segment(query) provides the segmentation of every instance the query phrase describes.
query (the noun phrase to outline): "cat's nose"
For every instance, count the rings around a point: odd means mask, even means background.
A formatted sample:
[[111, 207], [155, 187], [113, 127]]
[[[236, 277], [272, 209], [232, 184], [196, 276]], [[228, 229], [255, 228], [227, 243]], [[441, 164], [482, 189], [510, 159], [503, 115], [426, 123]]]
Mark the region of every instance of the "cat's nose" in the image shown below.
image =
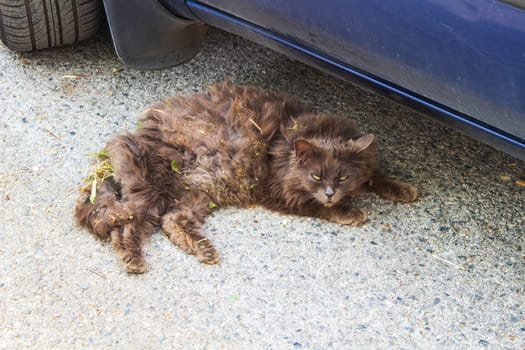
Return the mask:
[[328, 198], [329, 200], [335, 193], [332, 187], [331, 186], [327, 186], [324, 193], [325, 193], [325, 194]]

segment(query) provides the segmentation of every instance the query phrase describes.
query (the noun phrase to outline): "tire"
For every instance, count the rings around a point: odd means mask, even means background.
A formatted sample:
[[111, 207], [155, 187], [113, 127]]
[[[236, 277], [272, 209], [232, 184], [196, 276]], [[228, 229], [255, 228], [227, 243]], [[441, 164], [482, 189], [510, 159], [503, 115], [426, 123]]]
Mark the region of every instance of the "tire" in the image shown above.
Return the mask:
[[33, 51], [72, 44], [86, 39], [93, 35], [99, 28], [101, 13], [101, 5], [99, 0], [0, 0], [0, 40], [10, 49], [16, 51]]

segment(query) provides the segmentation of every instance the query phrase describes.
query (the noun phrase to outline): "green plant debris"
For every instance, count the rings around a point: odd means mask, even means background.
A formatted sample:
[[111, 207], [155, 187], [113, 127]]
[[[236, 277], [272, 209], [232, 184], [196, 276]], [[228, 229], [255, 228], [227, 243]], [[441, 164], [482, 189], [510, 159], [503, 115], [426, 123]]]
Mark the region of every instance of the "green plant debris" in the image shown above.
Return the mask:
[[136, 127], [140, 129], [143, 128], [143, 124], [139, 121], [136, 123]]
[[210, 200], [208, 204], [209, 209], [213, 209], [217, 207], [217, 204]]
[[115, 170], [114, 169], [111, 165], [108, 160], [103, 160], [105, 161], [101, 161], [93, 168], [92, 172], [83, 180], [87, 183], [90, 183], [96, 179], [100, 181], [102, 181], [114, 175], [115, 174]]
[[176, 160], [171, 160], [171, 167], [172, 171], [173, 171], [180, 174], [181, 172], [177, 163]]
[[102, 157], [106, 158], [110, 156], [105, 148], [97, 152], [95, 152], [88, 154], [89, 156], [98, 157]]
[[251, 184], [248, 186], [243, 185], [245, 184], [241, 184], [240, 183], [239, 188], [242, 190], [246, 189], [251, 190], [253, 189], [258, 185], [255, 183]]
[[97, 182], [97, 180], [98, 179], [94, 178], [92, 183], [90, 196], [89, 199], [92, 205], [93, 204], [94, 204], [96, 200]]
[[115, 175], [115, 171], [107, 159], [99, 162], [93, 169], [92, 171], [84, 180], [87, 184], [91, 183], [91, 191], [89, 199], [92, 204], [94, 204], [96, 200], [97, 190], [97, 185], [102, 182], [106, 179]]

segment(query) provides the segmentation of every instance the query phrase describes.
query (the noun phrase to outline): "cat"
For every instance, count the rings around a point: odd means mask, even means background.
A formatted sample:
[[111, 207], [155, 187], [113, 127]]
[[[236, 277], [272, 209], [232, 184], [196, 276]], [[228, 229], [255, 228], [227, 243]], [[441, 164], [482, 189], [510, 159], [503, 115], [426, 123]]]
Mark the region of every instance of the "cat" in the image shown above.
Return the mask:
[[219, 263], [219, 256], [211, 241], [202, 234], [204, 219], [217, 207], [258, 205], [280, 213], [314, 217], [342, 224], [361, 225], [368, 219], [363, 210], [352, 205], [352, 197], [368, 190], [392, 201], [411, 202], [418, 198], [417, 187], [387, 177], [381, 172], [376, 158], [377, 142], [373, 134], [363, 134], [351, 120], [343, 116], [320, 113], [296, 98], [283, 96], [251, 86], [237, 86], [227, 81], [213, 84], [206, 93], [170, 97], [154, 104], [140, 116], [137, 130], [113, 136], [98, 157], [98, 164], [81, 188], [75, 211], [76, 221], [102, 239], [111, 239], [113, 246], [129, 273], [142, 273], [146, 271], [146, 263], [143, 256], [142, 243], [155, 226], [160, 226], [173, 243], [205, 264]]

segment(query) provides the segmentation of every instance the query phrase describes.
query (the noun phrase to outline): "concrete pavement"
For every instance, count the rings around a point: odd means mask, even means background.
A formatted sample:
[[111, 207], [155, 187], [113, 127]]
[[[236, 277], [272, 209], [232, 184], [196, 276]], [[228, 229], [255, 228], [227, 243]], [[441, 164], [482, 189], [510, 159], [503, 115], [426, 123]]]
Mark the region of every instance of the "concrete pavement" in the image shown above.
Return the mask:
[[[525, 175], [524, 163], [446, 128], [411, 111], [242, 39], [211, 29], [198, 57], [179, 67], [157, 71], [140, 71], [127, 68], [116, 58], [108, 36], [103, 35], [74, 47], [21, 55], [0, 46], [0, 349], [364, 349], [525, 349], [525, 188], [515, 182]], [[139, 276], [126, 274], [108, 243], [98, 241], [74, 225], [72, 217], [77, 188], [89, 170], [89, 153], [99, 150], [111, 134], [135, 127], [135, 116], [150, 103], [166, 95], [203, 91], [211, 82], [227, 78], [239, 84], [253, 84], [302, 98], [323, 111], [345, 114], [356, 120], [363, 130], [378, 135], [383, 161], [390, 174], [417, 184], [423, 196], [417, 203], [400, 206], [369, 195], [358, 200], [371, 219], [363, 227], [348, 227], [307, 218], [287, 217], [259, 209], [221, 209], [209, 219], [204, 229], [221, 254], [221, 265], [205, 267], [176, 248], [157, 231], [145, 245], [149, 271]]]

